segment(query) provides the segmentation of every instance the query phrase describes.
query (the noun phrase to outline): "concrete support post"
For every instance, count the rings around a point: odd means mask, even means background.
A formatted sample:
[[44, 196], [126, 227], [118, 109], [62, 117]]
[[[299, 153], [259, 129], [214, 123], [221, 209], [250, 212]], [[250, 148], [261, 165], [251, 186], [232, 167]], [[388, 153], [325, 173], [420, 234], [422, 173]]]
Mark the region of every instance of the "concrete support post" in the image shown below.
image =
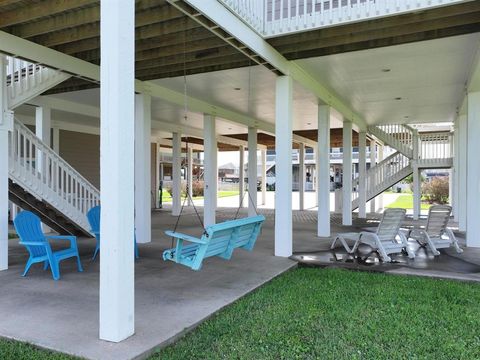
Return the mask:
[[450, 175], [453, 176], [453, 190], [452, 209], [452, 213], [454, 218], [458, 223], [458, 191], [459, 193], [458, 184], [458, 179], [459, 159], [458, 155], [459, 151], [458, 131], [458, 116], [454, 122], [453, 143], [454, 141], [453, 148], [454, 148], [453, 153], [453, 167]]
[[279, 76], [276, 80], [275, 114], [276, 158], [276, 172], [275, 197], [275, 256], [288, 257], [292, 255], [293, 246], [292, 241], [292, 145], [292, 136], [293, 108], [292, 99], [293, 85], [291, 76]]
[[348, 226], [352, 225], [352, 122], [350, 121], [344, 120], [343, 125], [343, 179], [342, 190], [343, 194], [342, 209], [342, 221], [343, 225]]
[[468, 148], [467, 139], [467, 126], [468, 124], [466, 115], [462, 115], [458, 117], [458, 131], [459, 129], [458, 137], [459, 141], [458, 156], [458, 188], [462, 190], [458, 194], [458, 215], [459, 231], [467, 231], [467, 191], [464, 190], [467, 189], [467, 146]]
[[189, 146], [187, 153], [187, 179], [188, 199], [188, 205], [191, 206], [193, 205], [192, 198], [193, 175], [193, 149]]
[[[372, 140], [370, 142], [370, 168], [376, 166], [376, 142]], [[376, 211], [376, 203], [375, 198], [372, 198], [370, 201], [370, 211], [371, 213], [375, 213]]]
[[318, 206], [317, 223], [317, 236], [322, 237], [330, 237], [330, 152], [330, 106], [326, 105], [322, 105], [318, 107], [318, 140], [316, 152], [317, 170], [317, 181], [316, 185]]
[[[315, 166], [312, 172], [313, 186], [315, 190], [316, 194], [315, 199], [315, 206], [318, 207], [320, 203], [319, 198], [320, 198], [319, 191], [318, 192], [319, 186], [318, 187], [319, 182], [318, 179], [321, 166], [320, 163], [320, 157], [318, 149], [318, 145], [317, 143], [317, 148], [313, 149], [315, 162]], [[330, 182], [330, 163], [328, 167], [329, 180]], [[330, 156], [329, 151], [330, 153], [330, 144], [328, 144], [328, 156]], [[328, 125], [328, 129], [330, 129], [330, 125]], [[329, 185], [329, 190], [330, 188], [330, 183]], [[327, 161], [330, 162], [330, 159]]]
[[239, 205], [240, 207], [244, 207], [245, 185], [245, 147], [241, 145], [240, 147], [239, 145]]
[[262, 166], [261, 171], [261, 190], [262, 198], [261, 203], [262, 205], [266, 205], [266, 164], [267, 152], [264, 148], [261, 151], [261, 162]]
[[248, 205], [248, 216], [256, 216], [257, 198], [257, 180], [258, 176], [257, 171], [257, 129], [253, 127], [249, 127], [248, 130], [248, 188], [249, 194]]
[[204, 114], [204, 194], [204, 226], [215, 224], [216, 220], [217, 187], [218, 178], [217, 155], [216, 124], [215, 116]]
[[135, 131], [134, 122], [135, 111], [134, 104], [134, 32], [135, 2], [126, 0], [102, 0], [101, 5], [101, 133], [101, 158], [100, 162], [101, 184], [101, 231], [100, 292], [100, 329], [99, 334], [101, 339], [116, 342], [121, 341], [134, 334], [134, 180], [134, 135]]
[[151, 96], [144, 94], [137, 94], [135, 97], [135, 187], [135, 220], [136, 238], [138, 243], [147, 243], [151, 242], [151, 146], [150, 142], [151, 134]]
[[56, 127], [54, 127], [53, 130], [53, 137], [52, 142], [53, 150], [58, 154], [60, 154], [60, 129]]
[[479, 198], [480, 190], [480, 163], [477, 156], [480, 152], [480, 92], [472, 92], [468, 93], [467, 106], [467, 178], [467, 202], [466, 223], [467, 227], [466, 232], [466, 243], [468, 247], [480, 247], [480, 220], [479, 222], [480, 206]]
[[420, 215], [421, 205], [421, 172], [418, 168], [417, 163], [414, 159], [412, 166], [413, 168], [413, 218], [414, 220], [418, 220]]
[[9, 164], [8, 153], [9, 155], [8, 146], [9, 129], [12, 124], [8, 124], [6, 116], [7, 111], [6, 90], [6, 66], [7, 64], [5, 56], [0, 54], [0, 271], [8, 269], [8, 208], [9, 204], [8, 197], [8, 183], [9, 175], [8, 170]]
[[156, 142], [155, 151], [155, 188], [154, 186], [155, 200], [156, 200], [155, 205], [156, 208], [159, 208], [160, 204], [160, 193], [159, 195], [160, 181], [162, 180], [160, 170], [160, 144]]
[[358, 194], [358, 203], [359, 207], [358, 218], [366, 218], [366, 203], [367, 199], [366, 180], [366, 132], [360, 131], [359, 134], [359, 160], [358, 167], [359, 165]]
[[180, 215], [182, 199], [181, 188], [181, 133], [172, 133], [172, 150], [173, 154], [172, 159], [172, 216], [178, 216]]
[[305, 200], [305, 144], [300, 142], [299, 147], [299, 180], [298, 184], [299, 200], [299, 208], [300, 210], [304, 210], [305, 206], [304, 204]]
[[[383, 144], [379, 146], [377, 150], [378, 150], [378, 154], [377, 158], [379, 164], [384, 158], [384, 146]], [[384, 204], [383, 199], [384, 201], [383, 194], [382, 192], [381, 194], [377, 196], [377, 208], [383, 210], [383, 206]]]

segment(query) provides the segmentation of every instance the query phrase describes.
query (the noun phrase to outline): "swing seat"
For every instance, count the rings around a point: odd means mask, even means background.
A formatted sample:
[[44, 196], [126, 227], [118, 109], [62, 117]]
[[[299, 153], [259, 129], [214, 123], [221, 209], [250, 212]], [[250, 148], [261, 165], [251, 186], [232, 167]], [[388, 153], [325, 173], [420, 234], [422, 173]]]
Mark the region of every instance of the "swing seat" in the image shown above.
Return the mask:
[[[218, 256], [227, 260], [231, 259], [234, 249], [241, 248], [252, 251], [265, 219], [264, 215], [259, 215], [251, 217], [228, 221], [221, 223], [212, 225], [207, 227], [201, 238], [197, 238], [189, 235], [171, 231], [164, 232], [176, 240], [176, 247], [163, 251], [163, 258], [165, 261], [169, 260], [186, 266], [194, 270], [200, 270], [204, 259], [213, 256]], [[187, 245], [183, 242], [192, 243]]]

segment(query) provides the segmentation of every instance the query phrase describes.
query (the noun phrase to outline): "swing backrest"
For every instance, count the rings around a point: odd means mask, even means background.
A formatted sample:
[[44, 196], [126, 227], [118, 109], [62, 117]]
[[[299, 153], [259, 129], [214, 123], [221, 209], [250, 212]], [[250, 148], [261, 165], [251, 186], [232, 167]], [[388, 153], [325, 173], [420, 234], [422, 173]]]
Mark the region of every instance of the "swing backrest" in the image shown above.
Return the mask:
[[207, 227], [203, 239], [208, 241], [208, 245], [206, 249], [205, 257], [231, 253], [236, 248], [243, 248], [248, 250], [252, 250], [260, 231], [262, 225], [265, 219], [263, 215], [256, 216], [233, 220], [228, 221], [212, 225]]

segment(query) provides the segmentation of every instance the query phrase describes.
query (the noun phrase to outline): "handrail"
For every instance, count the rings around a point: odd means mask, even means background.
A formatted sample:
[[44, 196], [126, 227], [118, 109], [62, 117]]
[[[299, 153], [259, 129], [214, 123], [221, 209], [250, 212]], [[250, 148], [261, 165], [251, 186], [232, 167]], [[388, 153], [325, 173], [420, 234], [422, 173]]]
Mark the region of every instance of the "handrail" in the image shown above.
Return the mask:
[[462, 2], [467, 0], [218, 0], [262, 36], [269, 37], [290, 33], [354, 22], [405, 13]]
[[427, 133], [419, 133], [419, 159], [423, 160], [432, 159], [449, 159], [453, 157], [453, 134], [449, 132], [431, 132]]
[[19, 183], [34, 195], [56, 207], [73, 221], [88, 231], [88, 226], [86, 215], [89, 209], [100, 204], [100, 191], [47, 145], [40, 140], [35, 134], [15, 118], [14, 128], [9, 137], [9, 174], [13, 180]]

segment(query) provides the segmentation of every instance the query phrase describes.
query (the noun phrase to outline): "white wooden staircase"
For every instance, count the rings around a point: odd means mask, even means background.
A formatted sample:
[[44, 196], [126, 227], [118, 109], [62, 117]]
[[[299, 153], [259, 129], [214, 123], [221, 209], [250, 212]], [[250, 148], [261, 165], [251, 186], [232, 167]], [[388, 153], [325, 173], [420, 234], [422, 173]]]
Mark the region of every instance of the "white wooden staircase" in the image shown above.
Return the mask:
[[8, 62], [7, 69], [7, 105], [10, 111], [57, 85], [71, 77], [71, 75], [38, 64], [34, 64], [23, 60], [12, 57], [7, 57]]

